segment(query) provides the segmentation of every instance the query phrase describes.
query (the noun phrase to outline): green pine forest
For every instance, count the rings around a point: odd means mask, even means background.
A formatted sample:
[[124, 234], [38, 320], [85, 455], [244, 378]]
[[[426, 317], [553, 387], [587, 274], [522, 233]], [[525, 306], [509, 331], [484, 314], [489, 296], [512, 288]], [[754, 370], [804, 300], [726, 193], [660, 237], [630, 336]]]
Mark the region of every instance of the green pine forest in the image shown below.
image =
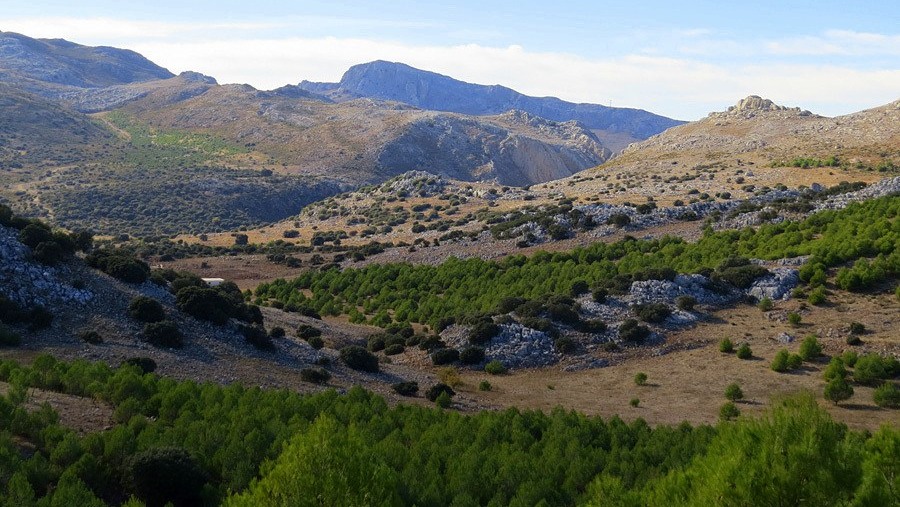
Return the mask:
[[322, 315], [350, 315], [351, 321], [386, 326], [393, 322], [417, 322], [437, 327], [442, 319], [463, 317], [494, 312], [502, 300], [514, 297], [533, 299], [552, 294], [568, 294], [574, 283], [582, 281], [591, 286], [607, 284], [618, 277], [646, 279], [656, 273], [674, 270], [680, 273], [708, 272], [721, 267], [732, 255], [771, 260], [807, 255], [811, 256], [801, 271], [801, 279], [813, 286], [824, 284], [830, 271], [837, 286], [845, 290], [863, 290], [900, 275], [900, 196], [891, 196], [853, 204], [842, 210], [820, 212], [800, 222], [789, 221], [740, 230], [713, 231], [708, 229], [700, 240], [694, 243], [672, 237], [650, 240], [627, 239], [611, 244], [599, 243], [564, 253], [539, 252], [531, 257], [516, 255], [500, 261], [450, 259], [438, 265], [376, 264], [357, 269], [310, 271], [292, 281], [281, 280], [259, 285], [254, 294], [258, 304], [277, 304], [289, 311], [312, 310]]
[[[389, 407], [382, 398], [357, 387], [342, 395], [331, 390], [313, 395], [167, 379], [128, 365], [117, 368], [81, 361], [66, 363], [43, 354], [27, 367], [11, 361], [0, 361], [0, 379], [10, 386], [0, 401], [0, 479], [4, 487], [3, 506], [196, 505], [416, 505], [423, 506], [518, 505], [900, 505], [900, 432], [887, 426], [872, 434], [850, 431], [818, 408], [811, 394], [776, 401], [764, 417], [706, 426], [649, 427], [640, 419], [628, 424], [617, 418], [604, 420], [558, 409], [548, 413], [512, 409], [468, 415], [439, 409], [404, 405]], [[58, 415], [46, 404], [35, 411], [26, 409], [29, 387], [95, 398], [114, 407], [114, 427], [82, 436], [60, 424]]]

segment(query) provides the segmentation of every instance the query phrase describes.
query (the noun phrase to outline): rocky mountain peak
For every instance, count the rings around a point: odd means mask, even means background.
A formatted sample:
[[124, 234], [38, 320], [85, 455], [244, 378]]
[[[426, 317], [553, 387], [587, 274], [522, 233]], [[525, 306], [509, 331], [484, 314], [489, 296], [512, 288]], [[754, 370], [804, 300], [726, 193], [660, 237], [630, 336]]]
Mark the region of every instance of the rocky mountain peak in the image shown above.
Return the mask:
[[802, 110], [798, 107], [791, 108], [777, 104], [771, 100], [755, 95], [751, 95], [739, 100], [734, 106], [730, 106], [725, 112], [715, 112], [710, 114], [710, 117], [721, 117], [725, 116], [751, 118], [760, 113], [783, 112], [793, 115], [804, 116], [812, 116], [811, 112], [806, 110]]

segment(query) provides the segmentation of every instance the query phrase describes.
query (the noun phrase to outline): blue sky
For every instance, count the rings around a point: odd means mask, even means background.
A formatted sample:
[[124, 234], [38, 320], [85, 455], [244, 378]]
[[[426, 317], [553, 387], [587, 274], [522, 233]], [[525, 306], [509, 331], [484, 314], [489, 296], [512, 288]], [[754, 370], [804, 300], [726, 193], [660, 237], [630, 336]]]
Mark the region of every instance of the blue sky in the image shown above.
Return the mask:
[[641, 108], [681, 119], [696, 119], [724, 108], [751, 93], [827, 115], [839, 115], [900, 99], [900, 1], [763, 1], [740, 3], [721, 1], [556, 2], [538, 1], [376, 2], [170, 1], [140, 2], [83, 0], [14, 2], [0, 12], [0, 30], [18, 31], [35, 37], [60, 37], [90, 45], [108, 45], [135, 49], [171, 71], [196, 70], [216, 77], [221, 82], [241, 82], [268, 89], [304, 79], [335, 81], [352, 64], [378, 59], [398, 61], [472, 82], [506, 85], [532, 95], [555, 95], [567, 100]]

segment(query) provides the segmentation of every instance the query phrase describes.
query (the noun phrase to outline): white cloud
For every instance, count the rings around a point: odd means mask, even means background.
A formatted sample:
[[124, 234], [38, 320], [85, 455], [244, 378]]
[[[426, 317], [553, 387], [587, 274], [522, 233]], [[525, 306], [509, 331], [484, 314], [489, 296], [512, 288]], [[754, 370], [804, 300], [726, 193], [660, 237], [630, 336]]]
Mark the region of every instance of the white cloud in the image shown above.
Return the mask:
[[768, 42], [765, 47], [770, 54], [781, 55], [820, 56], [828, 55], [843, 56], [861, 56], [900, 55], [900, 35], [890, 35], [842, 30], [829, 30], [820, 36], [809, 36], [790, 38]]

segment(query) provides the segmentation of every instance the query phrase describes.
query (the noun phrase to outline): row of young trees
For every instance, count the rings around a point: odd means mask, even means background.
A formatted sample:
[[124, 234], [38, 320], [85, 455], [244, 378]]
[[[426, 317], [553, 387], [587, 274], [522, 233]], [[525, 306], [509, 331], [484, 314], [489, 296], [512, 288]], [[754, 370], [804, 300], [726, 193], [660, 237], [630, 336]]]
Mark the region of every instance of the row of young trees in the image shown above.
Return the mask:
[[[135, 365], [116, 368], [80, 361], [65, 363], [40, 355], [29, 368], [10, 361], [0, 362], [0, 379], [11, 385], [0, 403], [0, 486], [11, 505], [164, 505], [379, 505], [751, 505], [897, 505], [899, 488], [900, 431], [886, 427], [872, 435], [852, 432], [819, 409], [811, 396], [788, 399], [763, 418], [709, 426], [650, 427], [640, 419], [630, 424], [615, 418], [604, 420], [558, 409], [549, 413], [509, 410], [468, 415], [402, 404], [390, 409], [382, 399], [357, 387], [342, 396], [332, 390], [310, 396], [278, 390], [180, 382], [144, 373]], [[114, 407], [115, 426], [82, 436], [60, 425], [58, 417], [47, 405], [36, 411], [26, 411], [25, 402], [30, 386], [95, 398]]]
[[900, 225], [896, 217], [900, 211], [900, 197], [894, 196], [853, 204], [843, 210], [821, 212], [801, 222], [787, 222], [740, 230], [715, 232], [709, 230], [695, 243], [669, 237], [650, 240], [627, 239], [611, 244], [600, 243], [563, 253], [540, 252], [530, 257], [512, 256], [501, 261], [463, 260], [452, 258], [436, 266], [403, 264], [370, 265], [361, 269], [311, 271], [291, 281], [280, 280], [260, 285], [255, 293], [258, 303], [274, 302], [289, 310], [310, 309], [320, 314], [348, 314], [356, 322], [367, 320], [382, 327], [392, 321], [436, 324], [440, 319], [490, 312], [504, 299], [514, 297], [534, 299], [551, 294], [566, 294], [579, 280], [592, 286], [655, 276], [680, 273], [703, 272], [735, 286], [745, 286], [762, 273], [745, 264], [733, 263], [728, 256], [774, 259], [807, 255], [811, 258], [800, 274], [804, 281], [824, 281], [829, 268], [856, 261], [853, 267], [839, 270], [836, 281], [842, 287], [853, 290], [865, 289], [883, 280], [900, 276]]

